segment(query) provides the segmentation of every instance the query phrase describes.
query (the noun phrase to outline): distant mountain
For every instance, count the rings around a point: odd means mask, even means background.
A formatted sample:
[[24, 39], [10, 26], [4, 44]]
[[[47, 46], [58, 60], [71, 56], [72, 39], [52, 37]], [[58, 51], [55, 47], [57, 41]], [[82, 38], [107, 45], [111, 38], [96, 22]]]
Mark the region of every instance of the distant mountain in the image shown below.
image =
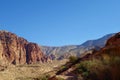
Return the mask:
[[74, 56], [79, 55], [83, 53], [92, 49], [99, 49], [104, 46], [107, 40], [108, 39], [115, 34], [109, 34], [107, 35], [106, 35], [101, 38], [94, 40], [89, 40], [80, 45], [72, 45], [59, 47], [55, 47], [43, 46], [41, 48], [43, 52], [49, 55], [51, 55], [51, 54], [55, 56], [57, 58], [63, 57], [62, 58], [71, 56], [72, 55], [76, 55]]
[[114, 35], [114, 32], [113, 34], [109, 34], [104, 36], [101, 38], [94, 40], [89, 40], [83, 43], [82, 46], [89, 47], [90, 46], [94, 46], [103, 47], [106, 43], [106, 42], [110, 37]]

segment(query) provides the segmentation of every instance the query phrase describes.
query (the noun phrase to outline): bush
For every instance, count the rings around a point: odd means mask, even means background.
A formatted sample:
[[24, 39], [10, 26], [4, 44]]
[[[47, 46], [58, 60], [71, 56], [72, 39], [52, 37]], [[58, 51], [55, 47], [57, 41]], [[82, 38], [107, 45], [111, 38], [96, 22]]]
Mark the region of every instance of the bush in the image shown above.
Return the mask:
[[69, 59], [70, 62], [74, 62], [78, 60], [78, 58], [74, 56], [70, 56]]
[[58, 80], [66, 80], [60, 77], [57, 77]]
[[50, 76], [48, 75], [45, 75], [41, 76], [37, 78], [33, 79], [36, 80], [48, 80]]
[[63, 65], [64, 66], [61, 66], [60, 70], [66, 69], [67, 67]]

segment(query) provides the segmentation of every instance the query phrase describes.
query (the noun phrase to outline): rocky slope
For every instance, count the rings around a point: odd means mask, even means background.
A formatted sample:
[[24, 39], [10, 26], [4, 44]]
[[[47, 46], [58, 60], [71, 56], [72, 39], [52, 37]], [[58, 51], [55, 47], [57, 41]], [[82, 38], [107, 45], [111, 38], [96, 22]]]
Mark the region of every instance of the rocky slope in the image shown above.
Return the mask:
[[[120, 70], [119, 72], [120, 64], [120, 32], [118, 33], [115, 34], [115, 35], [108, 39], [104, 47], [97, 51], [95, 51], [91, 54], [88, 54], [80, 58], [74, 58], [70, 59], [70, 61], [61, 67], [64, 67], [62, 68], [56, 73], [56, 77], [59, 76], [63, 77], [66, 80], [120, 80]], [[55, 76], [54, 77], [55, 79]]]
[[39, 62], [43, 62], [45, 60], [45, 56], [38, 45], [35, 43], [31, 43], [29, 42], [25, 39], [21, 37], [19, 37], [16, 35], [10, 32], [4, 31], [0, 31], [0, 62], [1, 66], [3, 63], [3, 65], [6, 64], [24, 64], [28, 63], [27, 64]]
[[84, 52], [94, 49], [100, 50], [99, 49], [104, 46], [107, 40], [108, 39], [115, 34], [109, 34], [107, 35], [106, 35], [101, 38], [94, 40], [89, 40], [80, 45], [72, 45], [59, 47], [55, 47], [43, 46], [41, 48], [43, 52], [49, 55], [53, 54], [51, 55], [54, 56], [52, 55], [56, 56], [54, 58], [60, 59], [59, 58], [61, 59], [62, 58], [67, 58], [72, 55], [77, 56], [78, 56], [83, 53], [86, 53]]

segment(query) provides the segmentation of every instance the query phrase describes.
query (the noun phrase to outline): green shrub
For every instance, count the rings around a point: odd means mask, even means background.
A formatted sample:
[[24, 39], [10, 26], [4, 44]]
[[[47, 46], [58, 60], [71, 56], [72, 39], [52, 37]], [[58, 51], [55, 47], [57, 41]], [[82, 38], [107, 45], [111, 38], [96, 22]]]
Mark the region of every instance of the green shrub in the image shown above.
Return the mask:
[[34, 79], [36, 80], [49, 80], [47, 79], [51, 76], [47, 75], [42, 75], [44, 76], [41, 76], [37, 78]]
[[66, 66], [61, 66], [60, 70], [62, 70], [66, 68]]
[[75, 56], [70, 56], [69, 59], [70, 62], [74, 62], [78, 60], [79, 59]]
[[60, 77], [57, 77], [58, 80], [66, 80]]

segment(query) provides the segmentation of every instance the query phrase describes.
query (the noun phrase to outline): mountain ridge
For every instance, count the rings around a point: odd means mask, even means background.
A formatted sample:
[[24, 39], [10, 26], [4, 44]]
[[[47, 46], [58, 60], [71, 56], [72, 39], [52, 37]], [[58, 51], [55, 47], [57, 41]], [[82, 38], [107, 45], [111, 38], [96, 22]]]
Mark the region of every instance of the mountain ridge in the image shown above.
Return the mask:
[[[107, 40], [108, 39], [115, 34], [113, 33], [109, 34], [108, 34], [98, 39], [92, 40], [88, 40], [82, 44], [80, 45], [70, 45], [57, 47], [45, 46], [41, 46], [41, 48], [44, 53], [49, 55], [52, 54], [56, 56], [57, 56], [57, 58], [61, 57], [62, 55], [63, 57], [65, 53], [66, 55], [67, 53], [68, 57], [72, 55], [77, 56], [89, 50], [93, 49], [97, 49], [97, 50], [104, 46]], [[71, 55], [68, 55], [69, 54]]]

